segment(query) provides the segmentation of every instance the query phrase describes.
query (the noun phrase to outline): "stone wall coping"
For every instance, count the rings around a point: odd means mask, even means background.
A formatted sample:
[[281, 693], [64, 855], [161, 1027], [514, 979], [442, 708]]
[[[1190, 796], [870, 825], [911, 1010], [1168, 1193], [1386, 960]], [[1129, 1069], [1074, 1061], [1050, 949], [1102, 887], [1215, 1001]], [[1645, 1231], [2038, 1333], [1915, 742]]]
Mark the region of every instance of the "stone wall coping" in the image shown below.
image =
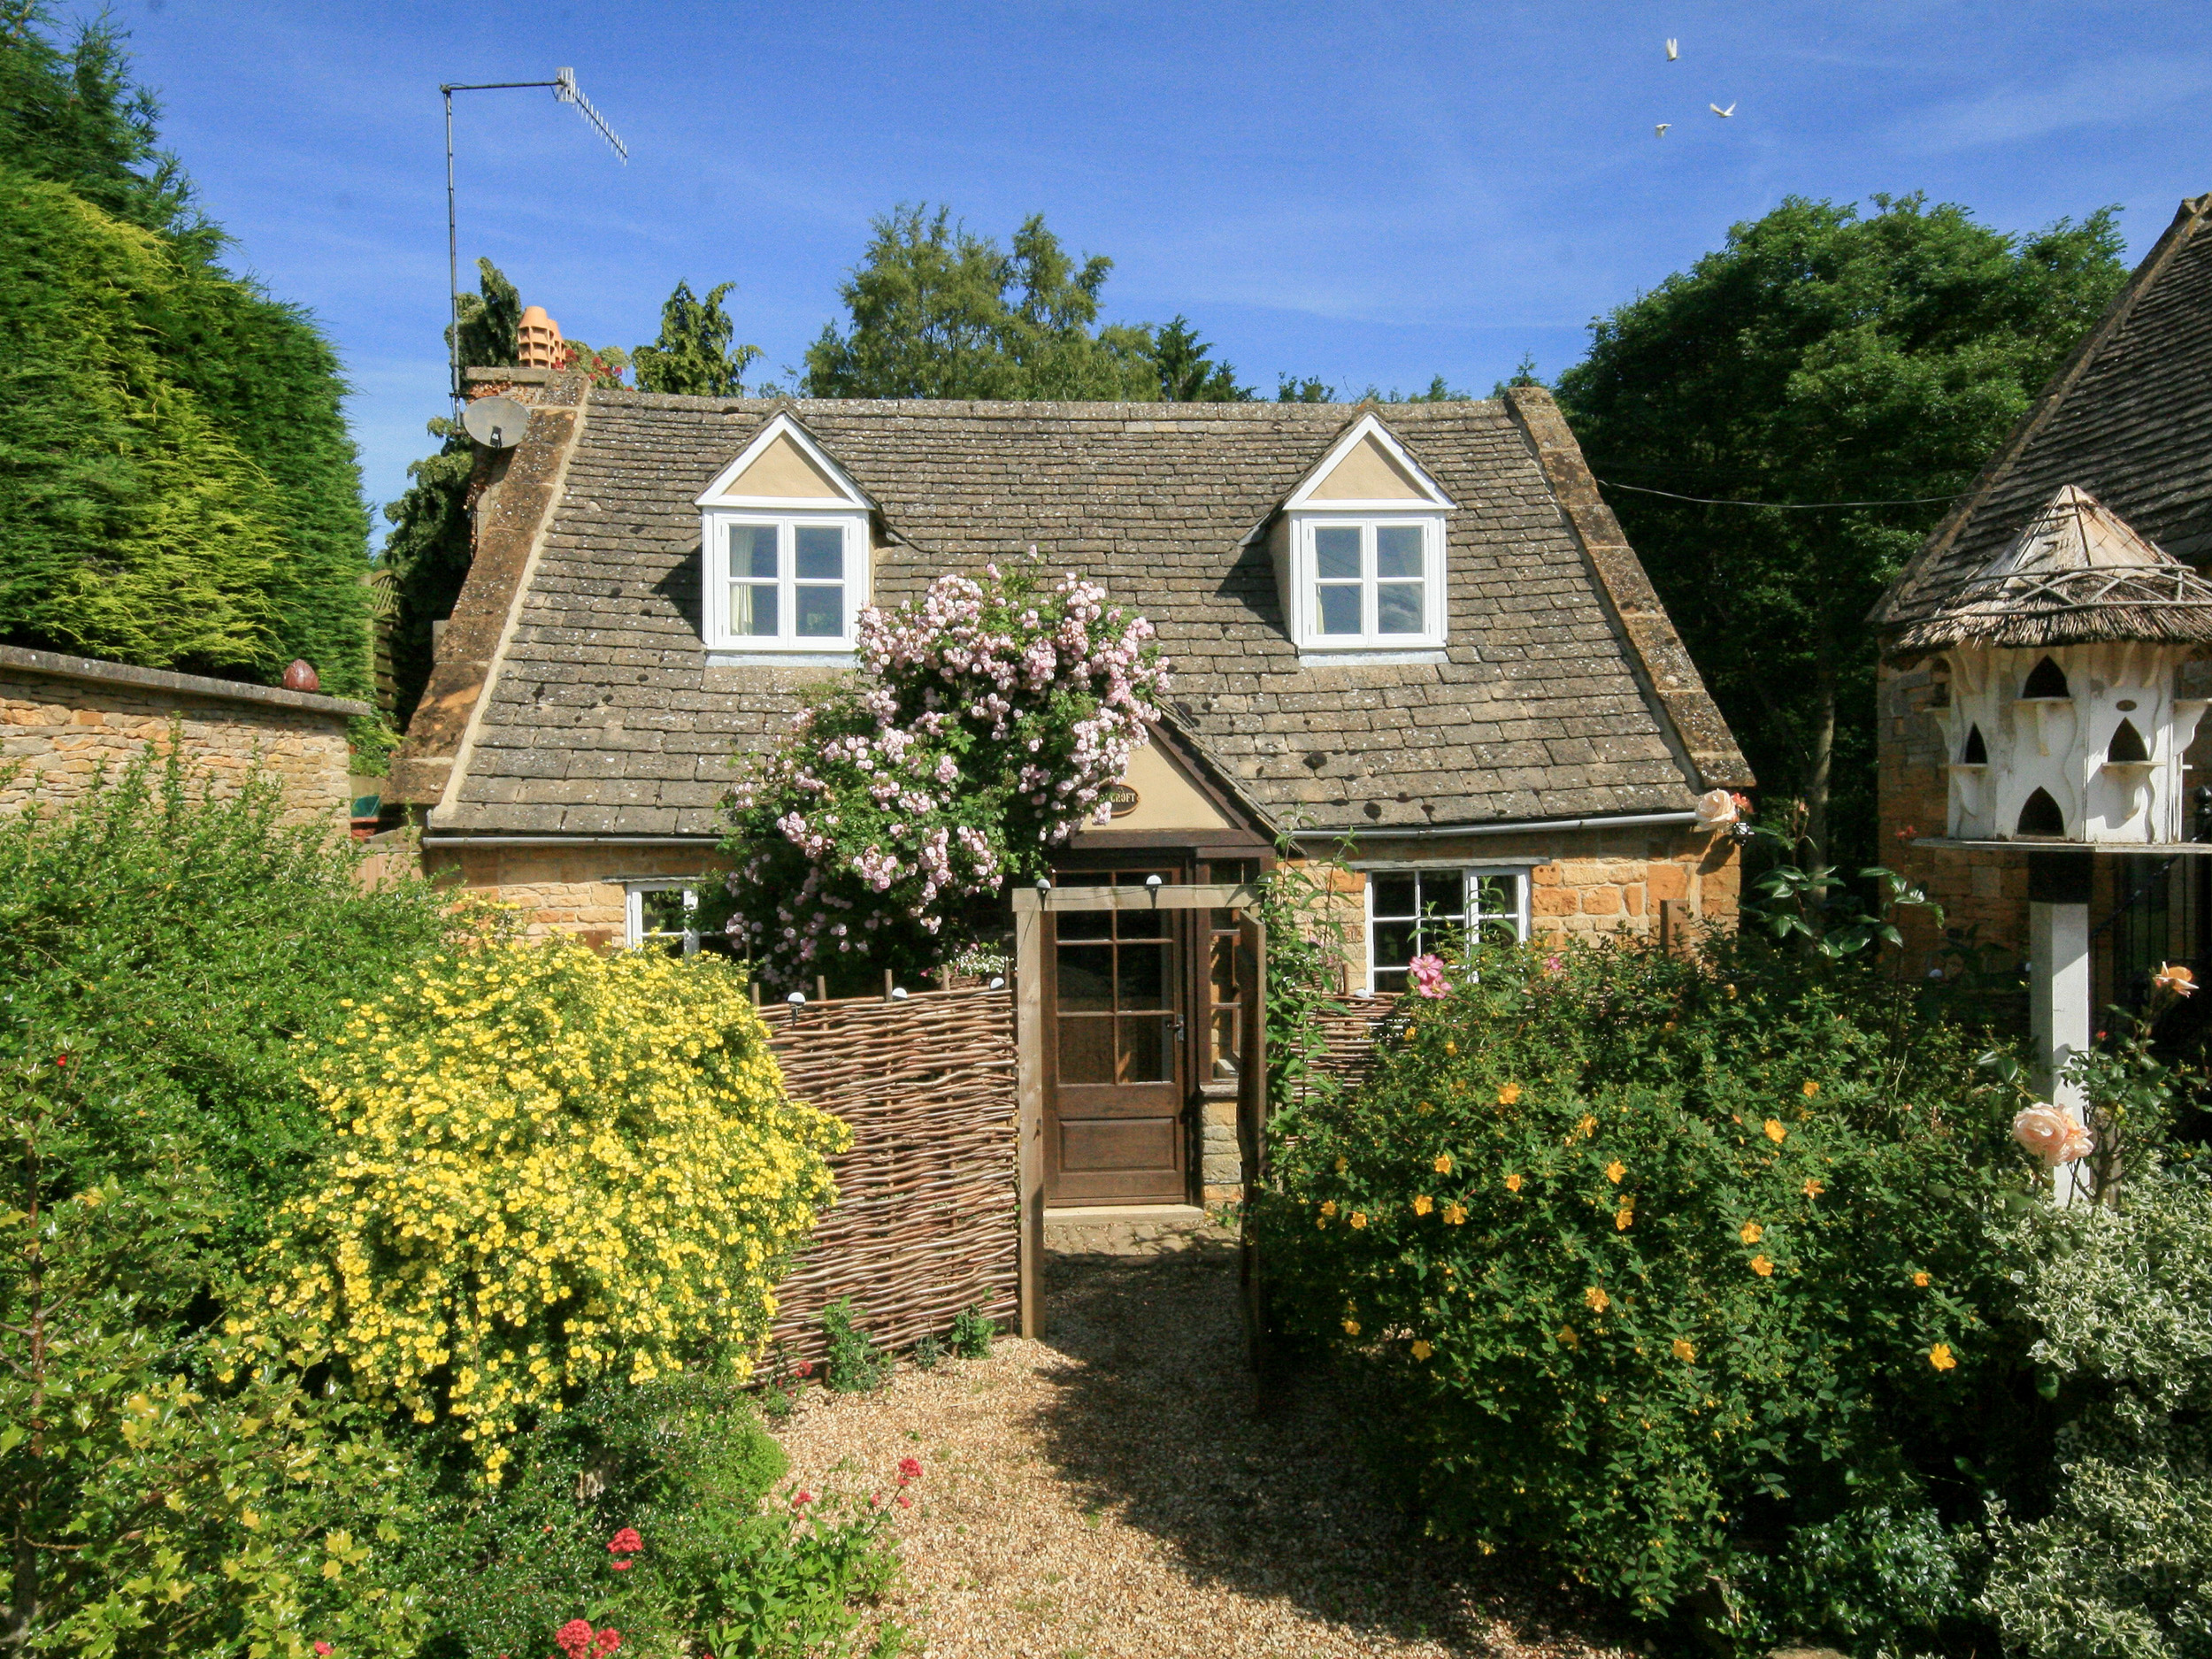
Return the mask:
[[211, 701], [282, 708], [349, 719], [370, 715], [373, 711], [366, 703], [315, 694], [143, 667], [20, 647], [0, 645], [0, 669], [88, 684], [164, 692]]

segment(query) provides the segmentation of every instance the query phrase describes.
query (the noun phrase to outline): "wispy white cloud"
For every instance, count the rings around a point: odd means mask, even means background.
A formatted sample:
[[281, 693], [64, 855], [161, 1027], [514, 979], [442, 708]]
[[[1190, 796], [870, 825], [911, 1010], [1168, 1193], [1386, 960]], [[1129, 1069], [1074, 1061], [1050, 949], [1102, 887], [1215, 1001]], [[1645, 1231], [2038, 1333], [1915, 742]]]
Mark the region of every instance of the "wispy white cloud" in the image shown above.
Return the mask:
[[2039, 81], [2020, 82], [1937, 107], [1918, 119], [1919, 142], [1911, 148], [1937, 153], [1978, 146], [2022, 142], [2081, 128], [2129, 125], [2212, 89], [2212, 58], [2130, 55], [2094, 63], [2082, 63]]

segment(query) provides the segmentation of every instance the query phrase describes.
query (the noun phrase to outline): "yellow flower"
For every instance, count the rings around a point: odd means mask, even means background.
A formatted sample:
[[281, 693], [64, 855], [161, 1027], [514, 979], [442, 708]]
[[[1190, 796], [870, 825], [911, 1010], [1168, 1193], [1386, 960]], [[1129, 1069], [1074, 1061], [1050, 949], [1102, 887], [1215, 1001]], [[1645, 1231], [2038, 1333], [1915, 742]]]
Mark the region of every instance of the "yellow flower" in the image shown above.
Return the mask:
[[1517, 1194], [1521, 1190], [1524, 1183], [1524, 1177], [1519, 1172], [1510, 1172], [1504, 1179], [1504, 1184], [1509, 1191]]
[[1817, 1198], [1824, 1190], [1824, 1185], [1816, 1179], [1809, 1178], [1804, 1184], [1803, 1190], [1806, 1196], [1809, 1198]]
[[1521, 1087], [1517, 1082], [1509, 1082], [1499, 1090], [1497, 1099], [1499, 1105], [1510, 1106], [1517, 1102], [1523, 1093]]
[[1432, 1345], [1425, 1340], [1417, 1340], [1411, 1345], [1410, 1352], [1417, 1361], [1427, 1361], [1434, 1351]]
[[1609, 1305], [1609, 1295], [1601, 1287], [1591, 1286], [1584, 1292], [1584, 1302], [1594, 1310], [1600, 1313], [1606, 1311]]
[[1348, 1317], [1342, 1321], [1342, 1329], [1347, 1335], [1356, 1337], [1360, 1334], [1361, 1325], [1357, 1320]]
[[1686, 1363], [1694, 1362], [1696, 1355], [1695, 1348], [1686, 1339], [1678, 1338], [1673, 1340], [1671, 1348], [1676, 1357]]
[[1754, 1257], [1750, 1263], [1750, 1267], [1755, 1273], [1762, 1277], [1770, 1277], [1774, 1270], [1773, 1263], [1762, 1254]]
[[1616, 1213], [1615, 1223], [1617, 1231], [1627, 1231], [1631, 1225], [1633, 1218], [1632, 1203], [1624, 1202]]
[[1325, 1218], [1333, 1218], [1338, 1214], [1338, 1205], [1334, 1200], [1324, 1201], [1320, 1208], [1320, 1216]]
[[1441, 1174], [1449, 1174], [1453, 1167], [1453, 1159], [1448, 1153], [1437, 1155], [1432, 1165], [1434, 1172]]
[[1604, 1172], [1610, 1183], [1617, 1185], [1626, 1174], [1626, 1167], [1624, 1164], [1617, 1159], [1607, 1166]]
[[1918, 1287], [1927, 1287], [1931, 1282], [1931, 1275], [1924, 1270], [1914, 1273], [1912, 1279], [1914, 1285]]
[[1448, 1224], [1456, 1225], [1463, 1224], [1467, 1217], [1466, 1210], [1460, 1203], [1455, 1202], [1448, 1207], [1444, 1213], [1444, 1218]]
[[1786, 1131], [1784, 1125], [1777, 1119], [1770, 1118], [1765, 1121], [1763, 1126], [1764, 1134], [1771, 1141], [1778, 1145], [1786, 1138]]
[[1425, 1194], [1419, 1194], [1414, 1199], [1412, 1206], [1416, 1216], [1427, 1216], [1433, 1207], [1432, 1198]]
[[1725, 984], [1723, 988], [1724, 994], [1728, 1000], [1736, 1000], [1738, 995], [1736, 987], [1732, 984]]
[[1444, 1051], [1447, 1056], [1455, 1056], [1457, 1052], [1455, 1041], [1448, 1039], [1444, 1045]]
[[1563, 1326], [1555, 1333], [1555, 1340], [1563, 1346], [1571, 1348], [1578, 1348], [1578, 1336], [1571, 1327]]
[[1763, 1237], [1763, 1230], [1760, 1224], [1754, 1222], [1747, 1222], [1740, 1230], [1740, 1237], [1746, 1245], [1759, 1243]]
[[1344, 1172], [1348, 1167], [1348, 1158], [1340, 1155], [1335, 1161], [1334, 1167], [1336, 1172], [1340, 1173]]
[[1417, 1105], [1417, 1115], [1430, 1115], [1433, 1110], [1432, 1103], [1424, 1101]]
[[1955, 1368], [1957, 1363], [1949, 1346], [1939, 1341], [1930, 1350], [1929, 1357], [1932, 1366], [1940, 1372]]
[[1586, 1138], [1593, 1134], [1597, 1125], [1597, 1120], [1594, 1114], [1586, 1114], [1579, 1121], [1577, 1126], [1578, 1134]]
[[1349, 1217], [1349, 1225], [1355, 1229], [1363, 1229], [1368, 1222], [1365, 1211], [1355, 1210]]
[[1817, 1095], [1821, 1085], [1816, 1080], [1807, 1079], [1802, 1086], [1801, 1093], [1805, 1098], [1810, 1099]]

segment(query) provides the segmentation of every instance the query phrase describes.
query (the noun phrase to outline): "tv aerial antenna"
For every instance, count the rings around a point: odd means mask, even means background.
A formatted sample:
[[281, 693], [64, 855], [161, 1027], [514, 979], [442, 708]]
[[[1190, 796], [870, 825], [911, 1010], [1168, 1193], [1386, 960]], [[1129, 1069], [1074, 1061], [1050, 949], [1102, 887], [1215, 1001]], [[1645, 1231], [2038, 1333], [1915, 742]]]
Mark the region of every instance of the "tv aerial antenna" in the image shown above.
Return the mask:
[[449, 372], [450, 395], [457, 405], [462, 398], [461, 373], [458, 360], [458, 312], [457, 235], [455, 191], [453, 94], [463, 91], [537, 88], [550, 88], [557, 101], [573, 105], [589, 127], [611, 147], [626, 166], [628, 159], [627, 147], [578, 87], [572, 68], [561, 67], [551, 81], [488, 83], [441, 83], [444, 108], [449, 242]]

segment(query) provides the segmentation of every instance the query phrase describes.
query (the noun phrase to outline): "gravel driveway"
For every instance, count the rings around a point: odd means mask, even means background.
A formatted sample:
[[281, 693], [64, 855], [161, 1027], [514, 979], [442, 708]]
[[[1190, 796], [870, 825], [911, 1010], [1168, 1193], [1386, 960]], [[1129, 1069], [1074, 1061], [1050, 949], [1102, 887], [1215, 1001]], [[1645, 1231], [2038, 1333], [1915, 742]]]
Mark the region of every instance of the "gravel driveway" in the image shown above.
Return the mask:
[[1569, 1590], [1454, 1557], [1406, 1532], [1348, 1448], [1340, 1417], [1351, 1405], [1309, 1380], [1258, 1418], [1242, 1359], [1233, 1256], [1215, 1249], [1145, 1258], [1056, 1260], [1052, 1267], [1049, 1337], [1041, 1341], [1000, 1339], [988, 1360], [948, 1363], [931, 1374], [903, 1367], [881, 1394], [855, 1398], [812, 1393], [777, 1431], [799, 1480], [818, 1488], [865, 1493], [899, 1455], [917, 1455], [926, 1468], [916, 1508], [901, 1519], [906, 1578], [895, 1609], [937, 1659], [1244, 1659], [1248, 1655], [1561, 1656], [1626, 1654], [1586, 1634], [1601, 1626]]

